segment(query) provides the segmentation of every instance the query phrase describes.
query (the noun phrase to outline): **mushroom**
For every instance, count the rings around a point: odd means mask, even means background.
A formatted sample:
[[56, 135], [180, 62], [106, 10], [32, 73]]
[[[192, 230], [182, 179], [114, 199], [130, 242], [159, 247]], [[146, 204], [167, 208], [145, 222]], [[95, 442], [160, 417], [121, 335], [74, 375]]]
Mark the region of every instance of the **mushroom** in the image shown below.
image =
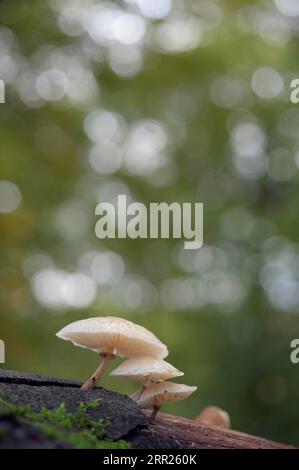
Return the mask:
[[132, 397], [141, 408], [145, 409], [149, 408], [153, 408], [153, 411], [149, 419], [152, 424], [155, 420], [156, 416], [161, 406], [166, 403], [173, 403], [177, 401], [182, 400], [186, 398], [192, 394], [197, 388], [196, 386], [190, 386], [166, 381], [151, 385], [145, 389], [141, 396], [140, 395], [137, 399], [136, 394]]
[[122, 318], [109, 316], [103, 317], [89, 318], [71, 323], [58, 332], [57, 335], [60, 339], [71, 341], [74, 345], [93, 350], [99, 354], [102, 358], [101, 364], [92, 376], [83, 384], [82, 389], [87, 390], [93, 389], [105, 370], [109, 362], [118, 356], [123, 357], [131, 357], [139, 355], [150, 355], [160, 359], [165, 358], [168, 354], [167, 348], [155, 335], [145, 328], [130, 321]]
[[230, 428], [230, 417], [228, 413], [224, 410], [218, 407], [212, 406], [208, 407], [206, 407], [195, 420], [196, 423], [211, 426], [215, 426], [223, 428]]
[[184, 373], [180, 371], [166, 361], [149, 356], [132, 357], [125, 361], [110, 373], [111, 376], [122, 377], [126, 377], [133, 381], [140, 382], [143, 386], [140, 390], [140, 397], [147, 386], [149, 386], [152, 382], [157, 383], [164, 381], [171, 378], [184, 375]]

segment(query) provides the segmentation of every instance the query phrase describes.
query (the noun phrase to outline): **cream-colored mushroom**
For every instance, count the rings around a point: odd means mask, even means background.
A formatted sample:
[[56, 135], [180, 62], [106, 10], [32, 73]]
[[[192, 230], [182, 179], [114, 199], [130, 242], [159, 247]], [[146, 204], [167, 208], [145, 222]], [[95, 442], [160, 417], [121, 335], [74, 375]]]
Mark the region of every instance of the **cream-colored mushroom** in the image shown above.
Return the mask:
[[196, 423], [211, 426], [215, 426], [223, 428], [230, 428], [230, 417], [228, 413], [224, 410], [218, 407], [210, 406], [211, 407], [206, 407], [195, 420]]
[[142, 356], [131, 358], [125, 361], [110, 373], [111, 376], [120, 377], [125, 377], [133, 381], [140, 382], [143, 386], [140, 391], [140, 397], [146, 387], [150, 385], [152, 382], [157, 383], [172, 378], [184, 375], [184, 373], [180, 371], [166, 361], [149, 356]]
[[151, 385], [145, 389], [141, 396], [138, 397], [138, 392], [132, 396], [132, 397], [141, 408], [145, 409], [149, 408], [153, 408], [153, 411], [149, 419], [152, 422], [154, 422], [157, 414], [161, 406], [166, 403], [173, 403], [177, 401], [182, 400], [186, 398], [192, 394], [197, 388], [196, 386], [190, 386], [183, 384], [179, 384], [165, 381], [160, 383]]
[[160, 359], [165, 358], [168, 354], [167, 347], [151, 332], [145, 328], [130, 321], [122, 318], [108, 316], [104, 317], [89, 318], [71, 323], [58, 332], [57, 335], [60, 339], [71, 341], [74, 345], [92, 350], [98, 353], [102, 358], [101, 364], [92, 376], [81, 388], [91, 391], [99, 380], [107, 366], [109, 362], [117, 356], [124, 357], [131, 357], [143, 355], [150, 355]]

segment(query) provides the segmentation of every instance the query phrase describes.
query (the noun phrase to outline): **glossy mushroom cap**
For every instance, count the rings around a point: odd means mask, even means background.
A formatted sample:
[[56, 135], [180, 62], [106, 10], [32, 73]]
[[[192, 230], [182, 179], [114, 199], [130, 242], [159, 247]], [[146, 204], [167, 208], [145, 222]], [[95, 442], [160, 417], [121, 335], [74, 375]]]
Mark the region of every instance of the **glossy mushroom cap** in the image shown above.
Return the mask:
[[211, 407], [206, 407], [201, 413], [195, 420], [196, 423], [211, 426], [215, 426], [223, 428], [230, 428], [230, 417], [228, 413], [224, 410], [218, 407], [210, 406]]
[[107, 353], [123, 357], [132, 357], [138, 355], [150, 355], [161, 359], [165, 358], [168, 354], [167, 348], [155, 335], [145, 328], [132, 322], [122, 318], [107, 316], [109, 317], [102, 317], [90, 318], [74, 322], [68, 325], [58, 332], [57, 335], [60, 339], [71, 341], [74, 345], [93, 350], [99, 353]]
[[110, 373], [111, 376], [121, 377], [125, 377], [131, 380], [139, 382], [143, 384], [147, 384], [151, 382], [160, 382], [175, 377], [184, 375], [184, 373], [180, 371], [167, 362], [150, 356], [142, 356], [131, 358], [125, 361]]
[[138, 392], [132, 397], [137, 403], [141, 408], [145, 408], [160, 407], [166, 403], [173, 403], [177, 401], [182, 400], [186, 398], [192, 394], [197, 388], [196, 386], [191, 386], [169, 382], [163, 382], [151, 385], [145, 389], [139, 398], [133, 398], [138, 396]]

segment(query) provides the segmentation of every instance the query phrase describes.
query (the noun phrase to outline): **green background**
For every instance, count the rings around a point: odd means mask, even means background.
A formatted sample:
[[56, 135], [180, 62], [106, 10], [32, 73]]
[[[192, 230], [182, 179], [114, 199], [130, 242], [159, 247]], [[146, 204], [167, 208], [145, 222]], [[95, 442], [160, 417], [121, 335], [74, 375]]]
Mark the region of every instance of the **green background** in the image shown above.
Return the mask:
[[[299, 367], [290, 362], [290, 341], [298, 336], [299, 286], [298, 209], [299, 194], [298, 155], [299, 106], [290, 103], [290, 83], [298, 74], [298, 15], [294, 2], [192, 1], [160, 2], [166, 8], [154, 19], [141, 2], [62, 1], [0, 1], [0, 77], [6, 82], [6, 103], [0, 105], [0, 178], [16, 185], [22, 197], [14, 211], [8, 208], [17, 196], [0, 183], [0, 239], [1, 243], [0, 288], [1, 295], [0, 336], [6, 343], [6, 368], [79, 380], [87, 379], [99, 362], [95, 354], [56, 339], [55, 333], [70, 321], [96, 315], [120, 315], [150, 328], [170, 349], [169, 361], [186, 373], [181, 382], [198, 386], [198, 391], [185, 401], [164, 408], [168, 411], [193, 418], [207, 405], [217, 405], [228, 411], [235, 429], [298, 445], [298, 411]], [[186, 251], [179, 240], [98, 240], [95, 235], [95, 207], [112, 190], [116, 195], [118, 188], [139, 202], [204, 202], [204, 247], [198, 252]], [[104, 375], [103, 386], [130, 394], [135, 388], [134, 384]], [[93, 133], [86, 119], [92, 112], [107, 113], [108, 122]], [[101, 14], [102, 7], [121, 19], [114, 24]], [[110, 277], [105, 278], [110, 260], [118, 260]], [[98, 144], [94, 161], [90, 156], [94, 138]], [[108, 160], [101, 156], [108, 139]], [[91, 22], [97, 18], [106, 18], [102, 23]], [[67, 277], [80, 272], [83, 278]]]

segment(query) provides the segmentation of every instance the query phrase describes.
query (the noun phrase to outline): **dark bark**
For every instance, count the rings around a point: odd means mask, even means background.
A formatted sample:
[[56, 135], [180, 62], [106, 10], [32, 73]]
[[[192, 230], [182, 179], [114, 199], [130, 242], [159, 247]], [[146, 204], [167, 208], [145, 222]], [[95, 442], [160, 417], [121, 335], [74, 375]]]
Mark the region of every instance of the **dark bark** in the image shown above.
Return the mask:
[[[91, 391], [80, 390], [81, 383], [12, 371], [0, 370], [0, 396], [16, 404], [26, 404], [31, 405], [33, 411], [39, 411], [43, 407], [51, 409], [55, 408], [64, 402], [68, 411], [74, 412], [81, 402], [89, 402], [97, 398], [101, 398], [101, 404], [95, 409], [87, 410], [91, 420], [108, 419], [108, 425], [104, 435], [108, 438], [128, 440], [135, 448], [160, 449], [189, 448], [231, 448], [235, 449], [256, 448], [264, 449], [271, 448], [285, 448], [289, 446], [235, 431], [200, 425], [191, 420], [161, 413], [158, 416], [155, 424], [150, 424], [147, 417], [130, 398], [124, 395], [97, 387]], [[12, 416], [1, 416], [0, 427], [4, 432], [0, 438], [0, 447], [36, 448], [47, 447], [63, 447], [64, 443], [51, 443], [32, 427], [20, 422]]]

